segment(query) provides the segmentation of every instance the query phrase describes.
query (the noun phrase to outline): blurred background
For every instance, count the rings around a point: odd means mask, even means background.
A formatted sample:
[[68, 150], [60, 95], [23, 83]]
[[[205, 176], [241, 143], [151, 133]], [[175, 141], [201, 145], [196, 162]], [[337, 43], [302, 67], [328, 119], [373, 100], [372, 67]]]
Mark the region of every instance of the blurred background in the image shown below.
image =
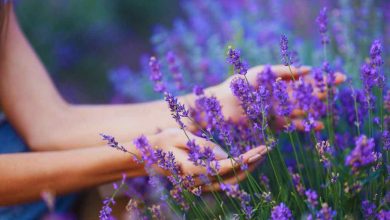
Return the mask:
[[318, 1], [302, 0], [293, 1], [281, 0], [274, 1], [258, 0], [217, 1], [205, 0], [180, 1], [176, 0], [155, 0], [151, 1], [135, 0], [126, 1], [60, 0], [49, 0], [45, 1], [16, 1], [16, 11], [22, 27], [28, 38], [52, 76], [58, 88], [67, 100], [74, 103], [113, 103], [142, 101], [156, 98], [147, 77], [147, 57], [153, 54], [162, 57], [169, 51], [174, 51], [178, 56], [186, 82], [195, 82], [207, 86], [221, 82], [228, 72], [224, 51], [227, 45], [233, 45], [242, 50], [243, 56], [252, 65], [270, 63], [280, 63], [278, 51], [280, 34], [284, 33], [289, 37], [291, 48], [296, 51], [301, 63], [312, 65], [320, 65], [322, 50], [315, 50], [321, 47], [316, 18], [319, 12], [324, 6], [328, 7], [330, 44], [328, 56], [334, 61], [334, 68], [342, 70], [357, 80], [360, 64], [368, 54], [369, 46], [374, 39], [381, 39], [386, 47], [390, 32], [389, 23], [389, 2], [377, 0], [322, 0]]
[[172, 20], [181, 15], [178, 0], [128, 1], [115, 1], [105, 0], [101, 1], [87, 0], [80, 1], [76, 0], [50, 0], [46, 1], [16, 1], [16, 12], [22, 27], [27, 37], [49, 71], [61, 92], [69, 101], [77, 103], [109, 103], [115, 92], [108, 79], [109, 70], [119, 67], [125, 66], [135, 70], [139, 70], [139, 58], [144, 54], [152, 54], [152, 48], [150, 38], [156, 25], [172, 26]]

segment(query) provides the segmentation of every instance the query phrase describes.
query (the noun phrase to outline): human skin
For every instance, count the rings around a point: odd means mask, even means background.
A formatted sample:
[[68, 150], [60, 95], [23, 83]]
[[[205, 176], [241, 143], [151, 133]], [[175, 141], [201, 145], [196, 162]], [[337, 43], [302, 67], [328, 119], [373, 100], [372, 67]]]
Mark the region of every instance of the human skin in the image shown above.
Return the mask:
[[[85, 188], [120, 179], [123, 173], [130, 177], [147, 175], [142, 165], [136, 163], [130, 156], [104, 146], [99, 133], [109, 134], [116, 137], [118, 141], [123, 143], [131, 152], [138, 153], [130, 141], [142, 134], [146, 135], [151, 145], [174, 152], [177, 160], [185, 174], [194, 174], [205, 173], [204, 169], [191, 165], [187, 159], [186, 140], [179, 138], [172, 138], [183, 134], [170, 128], [178, 128], [170, 113], [165, 102], [161, 100], [152, 102], [134, 104], [112, 105], [76, 105], [68, 103], [59, 94], [48, 75], [46, 70], [23, 34], [12, 11], [9, 18], [2, 47], [0, 62], [0, 105], [12, 125], [22, 137], [31, 150], [36, 152], [28, 153], [4, 154], [0, 155], [0, 205], [5, 205], [21, 203], [38, 199], [42, 191], [49, 189], [61, 194], [72, 192]], [[239, 119], [242, 115], [242, 111], [237, 101], [232, 95], [228, 85], [232, 78], [228, 78], [224, 83], [204, 90], [207, 95], [214, 95], [220, 100], [223, 107], [223, 113], [226, 118]], [[231, 172], [233, 168], [230, 162], [226, 162], [226, 155], [214, 144], [192, 135], [202, 147], [209, 146], [214, 148], [221, 163], [222, 176]], [[263, 159], [265, 146], [259, 146], [243, 155], [245, 163], [254, 164]], [[287, 80], [291, 77], [287, 67], [274, 65], [273, 69], [277, 75]], [[195, 97], [190, 94], [179, 97], [179, 101], [189, 106], [194, 106]], [[261, 71], [262, 65], [248, 71], [248, 79], [254, 83], [256, 74]], [[310, 68], [292, 69], [296, 77], [310, 72]], [[292, 117], [297, 124], [301, 123], [300, 117], [303, 113], [296, 109]], [[186, 127], [189, 133], [197, 129], [187, 120]]]

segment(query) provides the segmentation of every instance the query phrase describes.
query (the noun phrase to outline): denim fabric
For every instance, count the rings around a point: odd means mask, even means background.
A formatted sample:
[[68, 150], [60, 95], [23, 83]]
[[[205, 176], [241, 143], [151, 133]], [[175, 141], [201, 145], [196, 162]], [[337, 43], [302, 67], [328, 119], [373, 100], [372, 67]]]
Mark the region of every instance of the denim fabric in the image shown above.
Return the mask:
[[[0, 220], [30, 220], [41, 219], [43, 215], [47, 214], [48, 210], [44, 202], [42, 200], [36, 202], [19, 205], [9, 206], [0, 206]], [[26, 152], [30, 150], [28, 148], [9, 123], [5, 121], [1, 122], [0, 120], [0, 154], [9, 153]], [[68, 195], [63, 197], [58, 197], [56, 200], [56, 212], [62, 213], [66, 213], [75, 201], [76, 199], [76, 195]], [[30, 186], [24, 186], [28, 188]]]

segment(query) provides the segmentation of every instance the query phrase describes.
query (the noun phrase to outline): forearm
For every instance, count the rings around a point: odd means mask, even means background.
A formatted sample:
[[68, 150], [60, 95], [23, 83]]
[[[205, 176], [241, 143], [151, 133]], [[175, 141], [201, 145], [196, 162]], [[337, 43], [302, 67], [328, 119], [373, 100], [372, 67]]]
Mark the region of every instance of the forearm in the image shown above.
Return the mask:
[[38, 199], [42, 190], [49, 190], [53, 191], [57, 194], [63, 194], [79, 190], [88, 187], [119, 179], [121, 178], [122, 173], [126, 173], [128, 177], [145, 175], [144, 169], [132, 160], [131, 156], [105, 147], [94, 147], [96, 148], [81, 149], [56, 152], [45, 152], [9, 154], [0, 155], [0, 205], [8, 205], [31, 201]]

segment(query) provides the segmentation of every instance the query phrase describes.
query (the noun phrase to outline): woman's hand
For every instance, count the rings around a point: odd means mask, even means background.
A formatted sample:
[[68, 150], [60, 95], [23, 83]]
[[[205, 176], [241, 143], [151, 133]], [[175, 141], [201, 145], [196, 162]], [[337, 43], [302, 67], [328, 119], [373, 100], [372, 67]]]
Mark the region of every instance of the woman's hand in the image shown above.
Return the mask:
[[[232, 93], [230, 86], [232, 80], [237, 77], [245, 77], [241, 75], [233, 75], [222, 83], [205, 91], [207, 95], [213, 95], [217, 97], [223, 107], [222, 111], [226, 118], [230, 118], [234, 121], [238, 121], [244, 117], [244, 113], [237, 98]], [[306, 66], [299, 68], [291, 67], [291, 73], [287, 66], [281, 65], [275, 65], [270, 67], [277, 77], [283, 79], [281, 80], [291, 81], [292, 79], [297, 80], [302, 77], [305, 82], [312, 84], [314, 90], [313, 95], [318, 97], [321, 100], [325, 100], [327, 92], [320, 92], [316, 86], [311, 74], [311, 68]], [[296, 128], [300, 130], [304, 130], [303, 122], [303, 118], [307, 113], [300, 109], [294, 109], [291, 114], [290, 117]], [[258, 88], [257, 79], [258, 75], [264, 70], [264, 66], [257, 66], [248, 70], [246, 77], [251, 85]], [[285, 120], [281, 117], [275, 115], [275, 124], [271, 126], [281, 129], [285, 124]], [[339, 85], [346, 80], [346, 76], [337, 72], [335, 74], [335, 85]], [[317, 120], [315, 129], [318, 130], [323, 129], [323, 123]], [[292, 89], [290, 83], [288, 89], [290, 100], [292, 97]]]
[[[215, 170], [215, 175], [209, 175], [209, 179], [213, 182], [212, 185], [216, 190], [218, 184], [214, 176], [219, 175], [227, 183], [233, 183], [240, 181], [246, 177], [245, 173], [240, 168], [243, 164], [248, 165], [249, 171], [254, 169], [266, 156], [267, 148], [264, 146], [257, 147], [239, 156], [239, 158], [229, 158], [227, 153], [218, 145], [203, 138], [194, 135], [187, 131], [187, 137], [182, 130], [173, 128], [172, 129], [168, 129], [148, 138], [152, 147], [155, 149], [160, 149], [165, 152], [172, 152], [176, 162], [182, 175], [190, 175], [194, 176], [197, 185], [203, 185], [204, 183], [197, 177], [200, 175], [206, 175], [208, 174], [206, 166], [196, 165], [191, 161], [189, 159], [189, 148], [187, 145], [188, 139], [194, 140], [197, 145], [199, 145], [202, 151], [207, 147], [211, 148], [215, 155], [215, 161], [211, 162], [211, 167], [215, 168], [218, 163], [218, 169]], [[172, 175], [167, 171], [162, 169], [154, 165], [154, 169], [159, 173], [165, 175]], [[210, 184], [207, 189], [212, 191]], [[234, 176], [234, 171], [237, 175], [237, 177]]]

